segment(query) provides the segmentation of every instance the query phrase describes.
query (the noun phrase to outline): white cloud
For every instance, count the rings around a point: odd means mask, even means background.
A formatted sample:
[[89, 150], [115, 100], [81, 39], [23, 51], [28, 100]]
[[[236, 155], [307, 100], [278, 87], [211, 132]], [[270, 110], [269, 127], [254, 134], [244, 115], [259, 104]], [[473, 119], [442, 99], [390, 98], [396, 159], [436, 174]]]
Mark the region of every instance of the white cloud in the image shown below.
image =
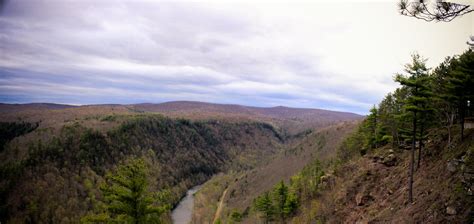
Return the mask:
[[[68, 2], [50, 1], [9, 1], [0, 18], [0, 97], [8, 101], [28, 100], [28, 95], [38, 94], [30, 100], [36, 100], [43, 94], [45, 100], [61, 97], [68, 97], [68, 87], [71, 92], [83, 93], [83, 97], [73, 99], [88, 101], [87, 92], [94, 92], [104, 103], [117, 101], [119, 97], [125, 102], [184, 100], [196, 100], [266, 106], [278, 104], [309, 107], [338, 108], [363, 113], [397, 85], [392, 81], [393, 74], [402, 70], [402, 65], [409, 61], [410, 54], [416, 51], [430, 59], [429, 65], [434, 66], [447, 56], [460, 53], [467, 48], [466, 40], [473, 32], [473, 15], [468, 15], [448, 23], [428, 23], [399, 15], [394, 1], [365, 1], [348, 1], [179, 1], [175, 2], [163, 1], [72, 1]], [[43, 84], [34, 88], [24, 80]]]

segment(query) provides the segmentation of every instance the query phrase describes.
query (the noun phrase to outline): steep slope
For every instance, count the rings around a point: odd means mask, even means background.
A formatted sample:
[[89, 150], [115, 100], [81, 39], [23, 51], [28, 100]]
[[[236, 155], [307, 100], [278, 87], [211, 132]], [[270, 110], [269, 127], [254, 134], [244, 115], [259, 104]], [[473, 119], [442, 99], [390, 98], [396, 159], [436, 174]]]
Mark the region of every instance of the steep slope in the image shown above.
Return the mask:
[[[295, 160], [300, 160], [290, 169], [277, 169], [276, 177], [267, 182], [272, 183], [281, 177], [285, 178], [302, 167], [309, 157], [307, 151], [295, 153], [286, 148], [296, 148], [302, 138], [312, 133], [308, 128], [322, 127], [344, 120], [361, 119], [358, 115], [312, 109], [276, 108], [257, 108], [234, 105], [221, 105], [192, 102], [178, 102], [159, 105], [152, 104], [130, 105], [99, 105], [75, 106], [48, 104], [11, 105], [1, 104], [0, 125], [13, 128], [14, 134], [2, 143], [5, 147], [0, 153], [0, 221], [7, 223], [42, 222], [52, 222], [77, 223], [80, 217], [89, 212], [102, 208], [100, 187], [106, 173], [127, 159], [138, 157], [143, 157], [151, 168], [151, 189], [165, 188], [172, 191], [171, 203], [175, 204], [184, 194], [186, 190], [207, 180], [217, 173], [243, 173], [256, 167], [268, 166], [261, 172], [267, 172], [276, 167], [270, 160], [286, 162], [284, 152], [298, 155]], [[223, 207], [222, 213], [227, 216], [230, 209]], [[303, 149], [311, 148], [311, 143], [304, 143]], [[229, 191], [230, 196], [235, 197], [235, 191]], [[331, 134], [345, 133], [342, 129]], [[248, 202], [248, 198], [243, 198], [244, 204]]]
[[[183, 119], [172, 119], [154, 115], [125, 115], [115, 119], [121, 121], [113, 128], [100, 131], [83, 126], [78, 121], [71, 124], [65, 123], [56, 135], [42, 129], [38, 129], [9, 143], [0, 156], [3, 160], [0, 164], [2, 222], [22, 223], [27, 222], [43, 223], [78, 222], [81, 216], [101, 206], [98, 200], [101, 196], [98, 190], [106, 172], [128, 158], [137, 157], [144, 157], [152, 168], [152, 188], [166, 188], [172, 191], [171, 203], [176, 203], [183, 195], [187, 189], [208, 179], [212, 174], [229, 169], [245, 169], [268, 156], [280, 150], [282, 141], [277, 132], [268, 124], [253, 122], [243, 122], [209, 121], [195, 122]], [[41, 137], [45, 131], [50, 136], [44, 141]]]
[[[263, 163], [251, 170], [243, 172], [236, 172], [218, 175], [212, 179], [197, 193], [195, 201], [195, 210], [193, 220], [194, 223], [212, 223], [214, 215], [221, 204], [224, 205], [219, 215], [220, 220], [224, 223], [228, 223], [233, 213], [244, 214], [242, 218], [242, 223], [254, 223], [259, 222], [258, 217], [250, 214], [253, 200], [259, 195], [266, 191], [270, 190], [274, 185], [282, 180], [287, 181], [309, 163], [316, 159], [324, 161], [334, 158], [337, 148], [344, 138], [350, 133], [353, 128], [357, 126], [358, 122], [346, 122], [324, 128], [309, 134], [300, 141], [288, 146], [285, 150], [275, 156], [267, 162]], [[226, 190], [227, 194], [223, 194]]]
[[[326, 223], [472, 223], [474, 203], [472, 193], [474, 189], [474, 131], [469, 129], [465, 142], [456, 141], [451, 147], [447, 147], [446, 140], [438, 136], [431, 139], [425, 149], [421, 166], [416, 171], [414, 178], [414, 203], [408, 203], [408, 193], [407, 189], [409, 158], [409, 151], [405, 150], [393, 149], [389, 146], [376, 149], [362, 157], [356, 157], [337, 167], [330, 176], [331, 184], [327, 186], [314, 198], [304, 203], [302, 210], [289, 222], [294, 223], [312, 223], [320, 221]], [[454, 138], [459, 139], [459, 134]]]

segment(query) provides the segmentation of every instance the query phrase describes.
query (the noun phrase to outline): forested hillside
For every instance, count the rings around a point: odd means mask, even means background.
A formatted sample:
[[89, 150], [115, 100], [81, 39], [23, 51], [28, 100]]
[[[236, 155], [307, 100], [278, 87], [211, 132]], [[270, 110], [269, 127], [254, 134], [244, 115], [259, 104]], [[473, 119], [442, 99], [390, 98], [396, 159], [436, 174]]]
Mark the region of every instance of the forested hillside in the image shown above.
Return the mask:
[[367, 117], [352, 134], [345, 139], [339, 147], [337, 157], [329, 161], [315, 161], [307, 165], [303, 170], [288, 181], [281, 182], [254, 199], [253, 207], [249, 210], [264, 223], [275, 222], [304, 223], [417, 223], [421, 222], [436, 223], [472, 223], [474, 201], [472, 196], [474, 189], [474, 132], [472, 128], [474, 107], [474, 53], [470, 50], [459, 56], [449, 57], [437, 67], [431, 70], [425, 66], [426, 60], [418, 55], [413, 55], [412, 62], [406, 65], [404, 73], [397, 74], [394, 79], [402, 86], [388, 94], [377, 107], [373, 107]]
[[270, 1], [266, 0], [217, 1], [211, 0], [144, 1], [118, 0], [85, 1], [31, 0], [0, 0], [0, 224], [239, 224], [283, 224], [474, 223], [474, 0], [309, 1], [305, 0]]
[[[77, 223], [83, 218], [95, 214], [101, 214], [108, 207], [102, 186], [107, 182], [107, 175], [134, 159], [141, 159], [146, 163], [148, 178], [147, 191], [154, 192], [165, 191], [170, 192], [165, 200], [173, 207], [190, 187], [203, 183], [215, 174], [221, 172], [242, 172], [264, 164], [299, 139], [312, 132], [310, 129], [294, 135], [289, 134], [286, 129], [269, 119], [251, 114], [244, 115], [242, 111], [236, 111], [239, 117], [221, 111], [221, 115], [204, 111], [199, 117], [189, 115], [186, 110], [203, 111], [200, 107], [176, 110], [167, 117], [148, 109], [124, 105], [73, 106], [49, 104], [9, 105], [2, 103], [1, 128], [2, 136], [0, 158], [0, 172], [1, 222], [10, 223], [22, 223], [26, 222], [41, 223]], [[287, 108], [284, 110], [293, 114], [287, 118], [320, 121], [312, 124], [320, 127], [346, 119], [358, 118], [361, 116], [340, 113], [327, 111], [328, 117], [318, 118], [320, 111], [314, 114], [293, 113], [298, 109]], [[165, 213], [162, 221], [169, 222], [169, 213]], [[227, 106], [212, 105], [219, 108], [227, 108]], [[278, 121], [284, 121], [285, 117], [280, 117]]]
[[[288, 181], [296, 174], [302, 170], [311, 170], [304, 167], [314, 162], [315, 158], [322, 161], [327, 161], [335, 157], [337, 148], [358, 123], [357, 121], [354, 122], [345, 122], [318, 130], [316, 130], [312, 133], [307, 133], [295, 142], [288, 144], [286, 148], [274, 156], [271, 160], [267, 161], [252, 169], [239, 172], [223, 173], [215, 177], [205, 184], [201, 190], [196, 194], [196, 198], [193, 219], [193, 223], [208, 223], [218, 219], [223, 223], [230, 223], [237, 220], [248, 223], [258, 223], [259, 219], [252, 207], [255, 198], [266, 191], [269, 191], [273, 186], [282, 181]], [[300, 187], [309, 187], [308, 182], [312, 182], [312, 176], [305, 176], [298, 179]], [[218, 205], [223, 204], [220, 214], [216, 216]], [[312, 175], [313, 172], [301, 171]]]
[[[156, 115], [132, 115], [119, 118], [124, 121], [116, 127], [103, 133], [78, 123], [67, 124], [62, 127], [58, 134], [45, 141], [35, 138], [27, 142], [23, 141], [8, 145], [2, 155], [1, 172], [2, 222], [54, 222], [77, 222], [82, 215], [100, 205], [101, 195], [98, 190], [105, 173], [128, 158], [144, 158], [152, 166], [151, 178], [154, 182], [153, 186], [157, 189], [169, 189], [172, 193], [171, 203], [175, 204], [187, 189], [208, 179], [212, 174], [229, 169], [245, 169], [254, 165], [257, 161], [279, 150], [283, 140], [275, 130], [268, 124], [253, 122], [244, 122], [206, 121], [198, 122], [182, 119], [171, 119]], [[18, 133], [25, 129], [23, 125], [12, 125], [16, 123], [1, 123], [7, 127], [15, 126]], [[27, 154], [21, 153], [23, 147], [27, 147]]]

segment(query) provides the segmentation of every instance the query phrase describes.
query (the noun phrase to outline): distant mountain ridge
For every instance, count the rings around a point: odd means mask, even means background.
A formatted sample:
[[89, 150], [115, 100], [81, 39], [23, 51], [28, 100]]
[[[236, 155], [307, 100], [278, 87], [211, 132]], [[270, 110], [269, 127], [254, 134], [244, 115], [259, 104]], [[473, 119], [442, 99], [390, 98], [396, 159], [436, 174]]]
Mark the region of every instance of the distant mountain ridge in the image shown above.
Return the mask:
[[5, 112], [12, 112], [20, 110], [35, 109], [62, 109], [76, 107], [78, 106], [64, 104], [46, 103], [36, 103], [18, 104], [14, 104], [0, 103], [0, 111]]
[[222, 118], [253, 119], [270, 123], [280, 128], [290, 134], [296, 134], [308, 130], [321, 128], [341, 122], [357, 120], [363, 119], [364, 116], [348, 112], [342, 112], [319, 109], [297, 108], [293, 108], [281, 106], [273, 107], [259, 107], [245, 106], [233, 104], [217, 104], [200, 102], [186, 101], [175, 101], [157, 104], [140, 104], [130, 105], [130, 107], [137, 111], [162, 113], [170, 116], [202, 119], [219, 117]]
[[282, 117], [289, 118], [297, 116], [309, 115], [336, 116], [343, 118], [357, 118], [362, 116], [354, 113], [326, 110], [322, 109], [302, 108], [295, 108], [282, 106], [270, 107], [262, 107], [246, 106], [235, 104], [221, 104], [192, 101], [170, 101], [172, 102], [167, 102], [155, 104], [149, 103], [135, 104], [129, 105], [148, 112], [180, 112], [202, 110], [209, 112], [237, 113], [244, 114], [261, 115], [275, 117]]
[[273, 107], [256, 107], [231, 104], [220, 104], [191, 101], [170, 101], [172, 102], [158, 103], [125, 104], [125, 105], [118, 104], [86, 105], [79, 106], [45, 103], [15, 104], [0, 104], [0, 111], [4, 114], [9, 115], [12, 119], [21, 114], [38, 115], [39, 111], [45, 111], [54, 110], [58, 113], [65, 109], [69, 113], [91, 114], [122, 113], [159, 113], [171, 117], [180, 117], [192, 119], [215, 119], [254, 120], [267, 122], [277, 126], [292, 134], [304, 131], [309, 129], [320, 128], [333, 124], [346, 121], [361, 120], [364, 116], [355, 113], [334, 111], [320, 109], [298, 108], [293, 108], [281, 106]]

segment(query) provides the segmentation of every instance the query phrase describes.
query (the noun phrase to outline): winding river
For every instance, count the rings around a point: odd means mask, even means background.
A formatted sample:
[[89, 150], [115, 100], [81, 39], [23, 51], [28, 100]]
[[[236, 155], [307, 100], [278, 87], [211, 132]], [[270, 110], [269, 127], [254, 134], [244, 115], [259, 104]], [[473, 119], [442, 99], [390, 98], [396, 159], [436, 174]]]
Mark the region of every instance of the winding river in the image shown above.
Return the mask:
[[188, 190], [185, 197], [180, 201], [178, 205], [172, 212], [172, 218], [173, 224], [188, 224], [191, 222], [193, 210], [194, 202], [194, 195], [202, 186], [203, 185], [198, 185]]

